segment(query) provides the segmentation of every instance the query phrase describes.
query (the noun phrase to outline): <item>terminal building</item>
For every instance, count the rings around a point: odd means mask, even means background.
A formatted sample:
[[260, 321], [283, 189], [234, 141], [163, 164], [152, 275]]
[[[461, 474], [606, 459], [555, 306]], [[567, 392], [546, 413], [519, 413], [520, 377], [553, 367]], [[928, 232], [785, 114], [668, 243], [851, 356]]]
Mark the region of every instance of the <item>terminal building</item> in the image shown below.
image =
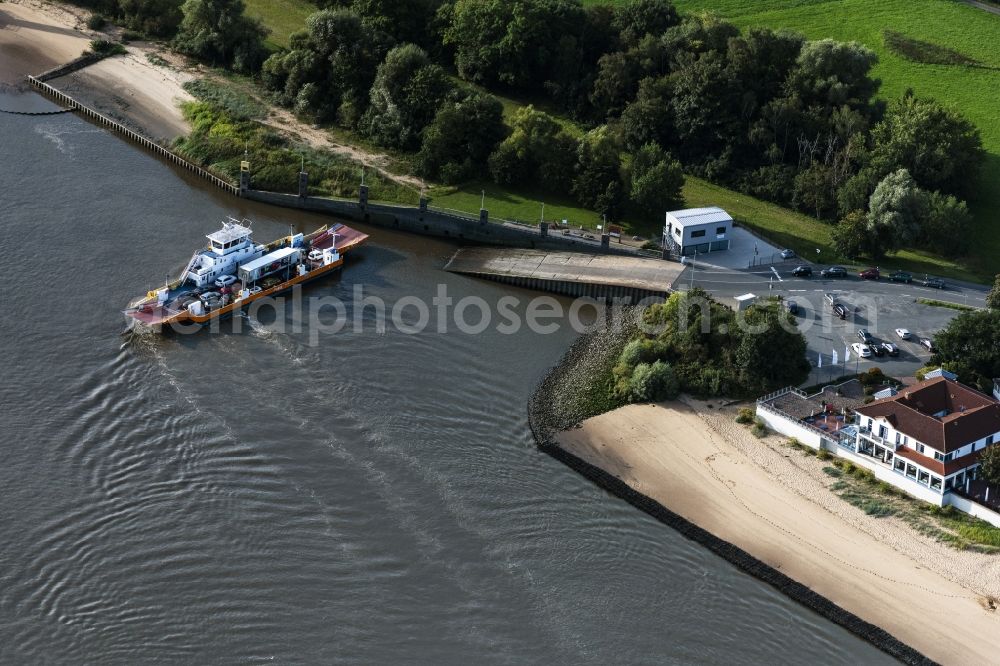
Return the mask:
[[733, 220], [723, 209], [716, 207], [706, 207], [667, 212], [663, 234], [663, 247], [679, 255], [686, 256], [724, 250], [728, 250], [730, 246]]

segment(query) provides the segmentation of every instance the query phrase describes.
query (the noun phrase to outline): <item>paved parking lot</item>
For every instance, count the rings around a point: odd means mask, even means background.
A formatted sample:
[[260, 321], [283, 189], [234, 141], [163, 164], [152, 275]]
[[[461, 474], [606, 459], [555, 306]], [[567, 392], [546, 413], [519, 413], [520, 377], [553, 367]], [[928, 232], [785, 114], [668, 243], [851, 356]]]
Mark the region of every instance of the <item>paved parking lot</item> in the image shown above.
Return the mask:
[[[778, 295], [796, 302], [802, 310], [796, 318], [808, 344], [807, 358], [814, 367], [808, 383], [818, 383], [840, 375], [880, 366], [886, 374], [900, 378], [908, 376], [927, 363], [931, 354], [917, 342], [922, 337], [932, 338], [959, 312], [954, 309], [917, 303], [920, 298], [948, 301], [956, 304], [983, 307], [986, 287], [952, 284], [942, 291], [913, 284], [895, 284], [885, 280], [865, 281], [853, 276], [837, 280], [828, 280], [818, 277], [800, 279], [790, 276], [790, 265], [740, 271], [710, 267], [685, 270], [674, 283], [676, 289], [688, 289], [692, 284], [704, 288], [722, 302], [732, 306], [734, 296], [749, 293], [762, 297]], [[857, 359], [851, 349], [851, 361], [844, 365], [844, 352], [853, 342], [860, 342], [856, 332], [864, 327], [879, 341], [890, 341], [900, 349], [900, 355]], [[836, 317], [825, 297], [828, 292], [846, 307], [849, 313], [846, 321]], [[893, 331], [897, 328], [906, 328], [914, 335], [911, 341], [900, 340]], [[837, 350], [838, 366], [831, 366], [832, 353]], [[817, 367], [822, 354], [822, 367]]]
[[[843, 290], [784, 293], [802, 308], [797, 320], [808, 344], [808, 357], [814, 368], [810, 383], [817, 383], [839, 375], [865, 370], [877, 364], [888, 375], [898, 377], [910, 376], [927, 362], [932, 354], [919, 344], [919, 338], [932, 338], [959, 312], [951, 309], [925, 305], [893, 295], [864, 294]], [[861, 328], [867, 329], [877, 342], [891, 342], [900, 350], [897, 357], [884, 356], [859, 359], [852, 348], [850, 363], [844, 364], [845, 349], [862, 340], [856, 335]], [[833, 293], [838, 302], [846, 306], [849, 313], [847, 320], [841, 320], [832, 313], [831, 307], [824, 297], [824, 293]], [[907, 328], [914, 337], [909, 340], [901, 340], [895, 333], [895, 328]], [[831, 368], [833, 351], [837, 351], [840, 366]], [[818, 367], [821, 354], [823, 367]]]

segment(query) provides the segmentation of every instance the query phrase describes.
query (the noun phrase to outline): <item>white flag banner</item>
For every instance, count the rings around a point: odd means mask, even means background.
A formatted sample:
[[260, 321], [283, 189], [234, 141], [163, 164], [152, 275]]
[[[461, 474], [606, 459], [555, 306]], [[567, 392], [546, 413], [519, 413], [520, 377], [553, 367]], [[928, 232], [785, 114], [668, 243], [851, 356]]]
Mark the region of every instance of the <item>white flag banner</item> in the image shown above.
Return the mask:
[[821, 352], [818, 356], [818, 360], [817, 367], [820, 368], [822, 367], [822, 355]]
[[850, 347], [849, 345], [845, 345], [845, 349], [844, 360], [845, 363], [849, 361], [850, 359]]
[[837, 350], [833, 350], [832, 353], [831, 365], [836, 365], [838, 362], [838, 354]]

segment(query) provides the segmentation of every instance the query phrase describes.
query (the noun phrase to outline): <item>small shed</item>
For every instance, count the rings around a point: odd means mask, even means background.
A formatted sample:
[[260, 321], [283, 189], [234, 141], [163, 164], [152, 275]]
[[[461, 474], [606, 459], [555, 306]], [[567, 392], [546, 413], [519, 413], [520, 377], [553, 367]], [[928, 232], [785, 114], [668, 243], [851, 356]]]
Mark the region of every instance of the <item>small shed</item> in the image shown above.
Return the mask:
[[755, 303], [757, 296], [751, 293], [746, 294], [734, 297], [735, 305], [735, 309], [737, 312], [745, 310]]

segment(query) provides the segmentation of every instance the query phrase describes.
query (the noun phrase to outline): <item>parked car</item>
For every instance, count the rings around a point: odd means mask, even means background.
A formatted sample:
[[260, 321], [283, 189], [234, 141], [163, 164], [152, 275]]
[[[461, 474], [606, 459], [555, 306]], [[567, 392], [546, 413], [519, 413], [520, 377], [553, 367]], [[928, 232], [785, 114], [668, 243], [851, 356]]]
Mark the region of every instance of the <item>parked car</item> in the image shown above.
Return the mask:
[[790, 249], [783, 249], [780, 254], [781, 258], [786, 260], [791, 259], [797, 257], [794, 251]]
[[885, 355], [885, 351], [882, 346], [879, 342], [873, 340], [871, 344], [868, 345], [874, 356], [881, 357]]
[[859, 278], [863, 279], [872, 280], [878, 280], [880, 276], [879, 268], [873, 267], [860, 272], [859, 273]]
[[902, 271], [896, 271], [888, 276], [888, 280], [895, 282], [900, 282], [908, 284], [912, 282], [912, 274]]
[[927, 338], [922, 338], [919, 340], [919, 344], [924, 347], [930, 352], [935, 352], [935, 348], [931, 339]]
[[215, 286], [219, 288], [226, 287], [236, 282], [237, 278], [232, 275], [224, 275], [217, 278], [214, 282]]
[[899, 355], [899, 350], [893, 343], [888, 342], [881, 343], [881, 348], [890, 356], [894, 357]]
[[633, 241], [641, 241], [644, 239], [640, 236], [638, 235], [633, 235], [632, 238]]
[[841, 319], [846, 319], [848, 313], [847, 309], [843, 304], [835, 303], [832, 308], [833, 312]]
[[852, 343], [852, 349], [856, 355], [862, 358], [869, 358], [872, 356], [872, 352], [869, 346], [865, 344], [861, 343]]
[[809, 277], [813, 274], [813, 270], [811, 266], [804, 265], [800, 265], [795, 268], [792, 272], [793, 276], [798, 277]]
[[838, 278], [842, 278], [847, 276], [847, 272], [845, 268], [841, 266], [831, 266], [821, 271], [821, 277]]
[[862, 328], [857, 331], [857, 337], [862, 340], [865, 344], [869, 344], [873, 342], [873, 338], [867, 329]]
[[907, 340], [911, 339], [912, 335], [908, 329], [904, 328], [896, 328], [895, 332], [898, 337], [903, 340]]
[[945, 284], [942, 280], [938, 278], [928, 277], [923, 280], [922, 284], [926, 287], [931, 287], [939, 289], [945, 288]]

